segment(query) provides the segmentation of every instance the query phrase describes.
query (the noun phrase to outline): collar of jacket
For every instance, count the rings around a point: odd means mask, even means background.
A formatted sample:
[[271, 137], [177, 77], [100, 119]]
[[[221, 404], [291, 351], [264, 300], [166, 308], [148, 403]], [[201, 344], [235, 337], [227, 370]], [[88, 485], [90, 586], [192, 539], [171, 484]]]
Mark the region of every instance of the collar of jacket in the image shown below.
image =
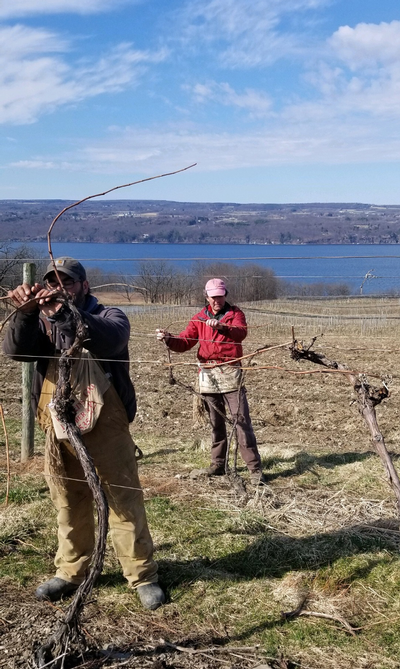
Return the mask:
[[205, 314], [208, 320], [209, 319], [215, 319], [219, 321], [232, 309], [231, 305], [229, 303], [225, 302], [225, 304], [223, 308], [216, 314], [213, 313], [206, 305], [205, 309]]
[[[89, 313], [94, 313], [97, 309], [99, 305], [97, 298], [90, 294], [87, 294], [85, 302], [83, 308], [78, 308], [79, 311]], [[49, 317], [42, 319], [51, 324], [56, 324], [58, 319], [59, 320], [61, 316], [61, 312], [63, 311], [63, 306], [53, 317]], [[58, 313], [58, 318], [57, 316]]]
[[86, 298], [85, 304], [83, 308], [82, 307], [82, 311], [89, 313], [93, 313], [96, 309], [98, 306], [98, 299], [91, 294], [88, 294]]

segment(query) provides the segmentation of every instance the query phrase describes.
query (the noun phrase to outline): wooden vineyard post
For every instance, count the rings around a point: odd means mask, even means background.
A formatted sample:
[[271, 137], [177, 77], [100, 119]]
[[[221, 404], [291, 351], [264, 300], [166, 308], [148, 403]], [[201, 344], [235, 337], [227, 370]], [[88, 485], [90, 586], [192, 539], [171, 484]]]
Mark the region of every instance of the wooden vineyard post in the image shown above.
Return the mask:
[[[21, 462], [26, 462], [29, 458], [33, 456], [34, 450], [34, 416], [31, 404], [31, 392], [34, 368], [34, 362], [22, 362], [22, 426], [21, 449]], [[35, 279], [36, 267], [34, 263], [24, 263], [23, 268], [23, 282], [33, 286]]]

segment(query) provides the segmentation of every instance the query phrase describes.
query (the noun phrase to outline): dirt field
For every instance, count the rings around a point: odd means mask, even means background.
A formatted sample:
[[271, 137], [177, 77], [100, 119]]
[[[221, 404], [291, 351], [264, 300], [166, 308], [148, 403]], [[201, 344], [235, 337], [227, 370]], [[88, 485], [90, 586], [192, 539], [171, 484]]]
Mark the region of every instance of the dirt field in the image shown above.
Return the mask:
[[[225, 478], [214, 481], [191, 478], [191, 470], [208, 465], [209, 427], [195, 419], [192, 393], [178, 384], [170, 385], [165, 347], [155, 341], [154, 328], [162, 326], [178, 333], [195, 309], [166, 307], [145, 310], [132, 318], [131, 373], [138, 395], [138, 413], [131, 430], [144, 455], [139, 468], [160, 567], [160, 577], [168, 594], [168, 605], [153, 613], [142, 611], [125, 589], [111, 550], [99, 588], [85, 613], [85, 630], [90, 648], [100, 649], [66, 666], [94, 667], [215, 668], [255, 669], [258, 665], [276, 668], [381, 669], [399, 667], [400, 569], [398, 557], [400, 533], [394, 496], [388, 485], [381, 462], [372, 450], [368, 431], [359, 414], [348, 379], [338, 374], [291, 375], [289, 371], [318, 370], [310, 363], [293, 362], [285, 345], [254, 357], [248, 366], [246, 384], [253, 423], [269, 487], [254, 492], [239, 458], [238, 467], [245, 486], [240, 490]], [[36, 602], [32, 594], [39, 583], [52, 574], [52, 555], [55, 546], [54, 517], [41, 474], [43, 459], [40, 437], [35, 457], [27, 466], [18, 463], [21, 409], [20, 364], [0, 356], [0, 396], [10, 433], [12, 502], [1, 514], [0, 553], [0, 667], [30, 667], [32, 646], [47, 636], [63, 608]], [[294, 335], [305, 342], [318, 335], [314, 348], [368, 376], [368, 380], [379, 387], [382, 376], [389, 385], [391, 397], [376, 408], [379, 424], [396, 466], [400, 455], [399, 347], [400, 304], [394, 300], [288, 302], [248, 305], [249, 334], [244, 353], [252, 353], [262, 347], [288, 344]], [[174, 378], [192, 386], [195, 378], [195, 351], [172, 358]], [[327, 616], [326, 620], [307, 614], [283, 626], [279, 612], [295, 610], [305, 593], [308, 598], [305, 610]], [[4, 437], [0, 434], [2, 487], [6, 480]], [[343, 620], [357, 631], [347, 632]]]

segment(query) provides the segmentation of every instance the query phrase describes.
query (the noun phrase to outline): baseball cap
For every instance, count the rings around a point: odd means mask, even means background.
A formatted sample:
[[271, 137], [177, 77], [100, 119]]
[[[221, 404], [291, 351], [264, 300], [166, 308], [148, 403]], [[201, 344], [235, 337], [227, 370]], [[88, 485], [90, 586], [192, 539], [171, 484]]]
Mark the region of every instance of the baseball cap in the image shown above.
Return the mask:
[[213, 278], [207, 282], [205, 286], [205, 291], [208, 297], [224, 296], [227, 292], [226, 284], [222, 280], [217, 278]]
[[76, 281], [82, 281], [86, 280], [86, 273], [85, 269], [80, 262], [75, 259], [68, 257], [61, 257], [56, 259], [55, 259], [54, 263], [50, 262], [47, 267], [43, 279], [46, 279], [52, 273], [54, 273], [54, 265], [55, 265], [58, 271], [62, 272]]

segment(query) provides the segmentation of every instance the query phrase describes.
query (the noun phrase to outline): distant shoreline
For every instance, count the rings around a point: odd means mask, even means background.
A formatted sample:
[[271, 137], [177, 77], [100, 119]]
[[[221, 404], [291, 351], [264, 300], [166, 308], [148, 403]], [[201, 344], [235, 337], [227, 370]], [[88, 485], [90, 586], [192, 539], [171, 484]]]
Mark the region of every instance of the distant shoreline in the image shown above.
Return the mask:
[[[200, 245], [204, 247], [217, 244], [223, 245], [262, 246], [344, 245], [381, 244], [395, 245], [400, 243], [400, 206], [391, 205], [379, 206], [354, 203], [348, 204], [316, 204], [296, 205], [209, 203], [182, 203], [165, 201], [100, 200], [86, 202], [67, 210], [57, 222], [52, 231], [52, 242], [65, 243], [119, 244]], [[11, 240], [15, 243], [28, 244], [45, 242], [50, 225], [57, 213], [53, 202], [47, 201], [0, 201], [0, 243]], [[59, 201], [60, 210], [65, 202]]]
[[[400, 284], [398, 273], [400, 249], [397, 245], [371, 244], [293, 244], [289, 245], [275, 244], [268, 245], [250, 244], [201, 244], [113, 243], [53, 242], [52, 247], [55, 256], [71, 256], [77, 258], [89, 269], [99, 268], [102, 272], [116, 274], [123, 277], [122, 282], [134, 283], [134, 277], [141, 275], [144, 263], [151, 272], [158, 266], [161, 274], [165, 272], [182, 273], [201, 271], [201, 267], [208, 266], [213, 273], [222, 273], [225, 277], [235, 273], [235, 267], [248, 267], [253, 275], [258, 275], [257, 267], [271, 269], [279, 280], [304, 284], [323, 282], [348, 284], [355, 293], [362, 285], [364, 294], [393, 290], [397, 291]], [[30, 260], [35, 261], [48, 256], [47, 242], [38, 242], [30, 245]], [[127, 275], [132, 281], [126, 281]]]
[[[209, 247], [218, 245], [221, 246], [231, 246], [229, 245], [248, 247], [258, 246], [263, 247], [285, 247], [289, 246], [293, 247], [304, 246], [356, 246], [364, 246], [368, 245], [377, 246], [400, 246], [400, 242], [373, 242], [367, 243], [357, 242], [350, 243], [332, 242], [321, 243], [305, 242], [274, 243], [248, 242], [250, 243], [232, 241], [232, 242], [164, 242], [159, 241], [145, 242], [122, 242], [92, 241], [69, 239], [52, 239], [52, 244], [78, 244], [82, 245], [87, 244], [103, 246], [104, 245], [113, 245], [117, 246], [122, 244], [126, 246], [147, 246], [155, 244], [158, 246], [171, 246], [171, 244], [179, 246], [200, 246]], [[30, 241], [25, 239], [20, 240], [16, 239], [9, 240], [10, 245], [19, 244], [29, 246], [35, 244], [47, 244], [47, 240], [44, 238]]]

